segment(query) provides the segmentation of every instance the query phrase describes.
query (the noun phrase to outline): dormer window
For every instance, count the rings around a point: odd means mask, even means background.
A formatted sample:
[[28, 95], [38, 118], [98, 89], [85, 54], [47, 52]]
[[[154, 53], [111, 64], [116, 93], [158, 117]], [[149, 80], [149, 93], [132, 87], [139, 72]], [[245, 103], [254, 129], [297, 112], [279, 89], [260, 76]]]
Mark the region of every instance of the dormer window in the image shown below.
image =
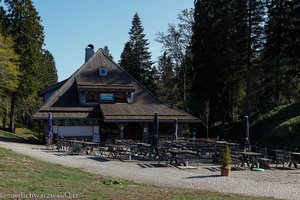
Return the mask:
[[108, 70], [104, 67], [100, 67], [99, 70], [99, 76], [107, 76]]
[[112, 93], [101, 93], [100, 96], [100, 102], [114, 102], [114, 94]]

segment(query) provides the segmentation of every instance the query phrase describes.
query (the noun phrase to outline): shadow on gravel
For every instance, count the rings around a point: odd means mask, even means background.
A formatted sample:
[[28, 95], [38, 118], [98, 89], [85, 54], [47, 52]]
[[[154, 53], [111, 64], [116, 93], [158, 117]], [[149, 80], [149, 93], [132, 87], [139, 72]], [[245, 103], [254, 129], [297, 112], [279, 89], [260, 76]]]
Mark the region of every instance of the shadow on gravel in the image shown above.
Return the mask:
[[280, 170], [293, 170], [293, 168], [283, 167], [275, 167], [275, 169]]
[[206, 169], [212, 172], [216, 172], [221, 170], [217, 167], [204, 167], [204, 169]]
[[220, 175], [209, 175], [205, 176], [192, 176], [184, 178], [186, 179], [191, 179], [202, 178], [206, 178], [219, 177], [223, 177]]
[[143, 163], [136, 164], [142, 168], [165, 168], [168, 166], [161, 164], [150, 164], [144, 163]]
[[99, 157], [93, 156], [95, 157], [90, 156], [92, 157], [86, 157], [89, 159], [94, 160], [100, 162], [106, 162], [111, 161], [103, 157]]

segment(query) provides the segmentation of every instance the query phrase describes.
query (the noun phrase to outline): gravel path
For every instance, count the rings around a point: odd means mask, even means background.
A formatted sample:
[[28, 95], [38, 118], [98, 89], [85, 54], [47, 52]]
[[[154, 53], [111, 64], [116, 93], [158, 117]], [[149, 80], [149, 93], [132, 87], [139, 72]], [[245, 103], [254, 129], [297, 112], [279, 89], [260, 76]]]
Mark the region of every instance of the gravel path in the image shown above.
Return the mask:
[[300, 200], [300, 170], [287, 170], [273, 169], [262, 172], [257, 172], [246, 170], [232, 171], [231, 177], [223, 177], [219, 175], [219, 166], [208, 163], [200, 163], [197, 169], [184, 170], [173, 167], [166, 167], [162, 165], [157, 165], [157, 162], [146, 161], [132, 162], [110, 161], [103, 160], [90, 156], [69, 156], [61, 152], [45, 150], [45, 146], [7, 142], [0, 141], [0, 147], [11, 149], [16, 152], [30, 156], [37, 159], [70, 167], [79, 168], [93, 173], [100, 174], [117, 178], [123, 178], [133, 180], [140, 183], [144, 183], [174, 187], [198, 189], [204, 189], [214, 191], [235, 193], [253, 196], [261, 196], [272, 197], [280, 199], [296, 199]]

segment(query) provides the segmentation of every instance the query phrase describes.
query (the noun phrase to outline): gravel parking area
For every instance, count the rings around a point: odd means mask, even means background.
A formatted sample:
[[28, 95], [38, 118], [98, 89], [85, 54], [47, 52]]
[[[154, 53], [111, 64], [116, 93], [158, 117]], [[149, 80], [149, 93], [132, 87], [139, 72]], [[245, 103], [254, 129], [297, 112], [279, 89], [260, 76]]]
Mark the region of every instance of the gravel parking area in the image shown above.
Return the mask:
[[249, 170], [240, 170], [232, 171], [231, 177], [224, 177], [220, 176], [219, 166], [206, 162], [201, 163], [194, 169], [181, 169], [171, 166], [159, 165], [154, 161], [141, 161], [125, 162], [114, 160], [106, 160], [98, 158], [94, 156], [85, 156], [81, 155], [71, 156], [64, 153], [50, 150], [46, 150], [45, 146], [39, 145], [26, 144], [0, 141], [0, 147], [6, 148], [22, 154], [30, 156], [37, 159], [70, 167], [79, 168], [93, 173], [100, 174], [117, 178], [123, 178], [133, 180], [140, 183], [146, 183], [161, 186], [200, 189], [204, 189], [214, 191], [234, 193], [255, 196], [261, 196], [272, 197], [280, 199], [300, 199], [300, 170], [294, 169], [277, 169], [273, 168], [262, 172], [257, 172]]

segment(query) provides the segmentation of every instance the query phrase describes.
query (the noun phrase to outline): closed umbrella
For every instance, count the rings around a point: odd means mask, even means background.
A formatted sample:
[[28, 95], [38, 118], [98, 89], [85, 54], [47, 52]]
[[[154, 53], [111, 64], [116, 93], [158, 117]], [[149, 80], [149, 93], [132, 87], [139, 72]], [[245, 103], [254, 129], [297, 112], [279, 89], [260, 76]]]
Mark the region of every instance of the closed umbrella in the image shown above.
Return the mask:
[[48, 115], [47, 132], [48, 144], [51, 144], [51, 140], [53, 136], [53, 131], [52, 118], [52, 114], [50, 111]]
[[178, 139], [178, 120], [176, 119], [174, 119], [173, 123], [174, 137], [174, 138], [177, 143]]
[[244, 128], [245, 126], [245, 133], [244, 144], [244, 148], [245, 152], [247, 150], [251, 151], [251, 147], [249, 139], [249, 120], [248, 116], [245, 116], [244, 125], [245, 123]]
[[158, 134], [159, 128], [159, 123], [158, 114], [157, 111], [154, 115], [153, 124], [153, 135], [151, 145], [157, 147], [159, 144]]

